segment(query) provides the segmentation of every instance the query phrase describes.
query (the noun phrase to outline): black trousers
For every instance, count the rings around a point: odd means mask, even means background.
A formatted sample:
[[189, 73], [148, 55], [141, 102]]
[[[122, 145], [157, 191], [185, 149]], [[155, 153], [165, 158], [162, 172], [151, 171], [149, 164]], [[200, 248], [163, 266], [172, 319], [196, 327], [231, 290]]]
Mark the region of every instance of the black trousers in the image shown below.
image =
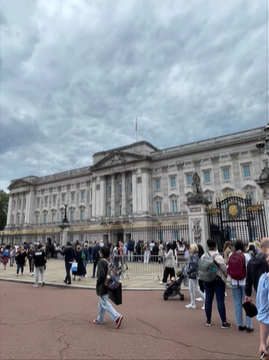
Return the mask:
[[170, 280], [173, 277], [175, 277], [175, 272], [174, 268], [165, 267], [164, 274], [163, 273], [163, 278], [162, 282], [165, 283], [166, 283], [169, 275], [170, 275]]

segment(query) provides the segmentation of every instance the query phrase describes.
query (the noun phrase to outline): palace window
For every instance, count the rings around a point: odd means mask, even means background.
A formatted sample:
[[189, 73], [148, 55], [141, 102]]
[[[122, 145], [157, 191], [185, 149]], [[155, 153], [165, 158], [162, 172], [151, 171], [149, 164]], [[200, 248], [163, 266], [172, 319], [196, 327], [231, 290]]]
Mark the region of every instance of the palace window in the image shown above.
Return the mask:
[[118, 191], [120, 196], [122, 193], [122, 184], [119, 184], [118, 187]]
[[84, 201], [85, 199], [85, 190], [82, 190], [81, 193], [81, 201]]
[[176, 180], [175, 176], [171, 177], [170, 178], [170, 184], [171, 188], [176, 188]]
[[112, 193], [112, 189], [111, 185], [109, 185], [108, 190], [108, 194], [110, 197]]
[[53, 195], [53, 205], [56, 205], [57, 195]]
[[133, 214], [133, 204], [130, 204], [130, 214]]
[[187, 186], [191, 186], [192, 182], [192, 174], [186, 174], [186, 178]]
[[39, 220], [39, 216], [37, 213], [35, 216], [35, 223], [38, 224]]
[[49, 205], [48, 204], [48, 196], [45, 196], [44, 201], [45, 206]]
[[160, 179], [156, 179], [155, 182], [155, 188], [156, 190], [160, 190], [161, 186], [160, 185]]
[[210, 171], [204, 171], [204, 180], [205, 184], [207, 184], [211, 182], [210, 175]]
[[74, 210], [71, 210], [70, 213], [70, 221], [74, 221]]
[[66, 195], [64, 194], [62, 194], [62, 204], [65, 204], [66, 199]]
[[43, 215], [43, 223], [47, 223], [47, 215], [45, 212]]
[[71, 202], [73, 203], [75, 200], [75, 192], [71, 192]]
[[177, 200], [172, 200], [171, 203], [171, 207], [172, 213], [176, 213], [177, 211]]
[[122, 207], [123, 206], [119, 205], [119, 216], [123, 215], [122, 214]]
[[52, 221], [53, 223], [56, 222], [56, 214], [54, 211], [52, 214]]
[[80, 212], [80, 220], [83, 221], [85, 216], [85, 213], [84, 209], [81, 209]]
[[251, 177], [250, 165], [243, 165], [243, 177], [246, 179]]
[[17, 224], [20, 224], [20, 214], [17, 214]]
[[37, 198], [36, 201], [36, 206], [39, 207], [40, 205], [40, 198]]
[[156, 202], [156, 212], [157, 214], [161, 214], [161, 202]]
[[130, 193], [132, 193], [132, 182], [130, 182]]
[[108, 209], [108, 215], [110, 218], [111, 214], [111, 206], [109, 206]]
[[224, 168], [223, 170], [222, 168], [223, 180], [225, 181], [229, 181], [230, 179], [230, 173], [229, 168]]

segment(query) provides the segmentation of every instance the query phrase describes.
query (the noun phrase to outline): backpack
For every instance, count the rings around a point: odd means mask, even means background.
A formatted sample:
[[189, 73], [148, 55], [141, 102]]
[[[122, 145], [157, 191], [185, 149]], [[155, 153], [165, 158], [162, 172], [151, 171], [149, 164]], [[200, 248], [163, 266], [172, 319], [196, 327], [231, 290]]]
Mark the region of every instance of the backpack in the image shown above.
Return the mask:
[[214, 253], [212, 257], [208, 251], [207, 253], [206, 253], [199, 259], [198, 264], [198, 278], [203, 281], [206, 282], [212, 282], [216, 277], [216, 267], [217, 265], [214, 259], [218, 254], [219, 253]]
[[82, 250], [81, 255], [81, 259], [84, 260], [86, 259], [86, 256], [84, 252]]
[[112, 263], [106, 262], [108, 263], [108, 267], [107, 276], [111, 277], [110, 278], [105, 280], [105, 284], [110, 290], [114, 290], [118, 287], [120, 283], [119, 278], [119, 276], [117, 272], [116, 266]]
[[242, 280], [246, 278], [246, 271], [245, 258], [244, 253], [240, 252], [233, 252], [230, 256], [228, 262], [228, 273], [231, 277], [232, 279], [237, 280]]
[[7, 249], [5, 249], [3, 255], [3, 256], [7, 256], [5, 257], [9, 256], [9, 250]]

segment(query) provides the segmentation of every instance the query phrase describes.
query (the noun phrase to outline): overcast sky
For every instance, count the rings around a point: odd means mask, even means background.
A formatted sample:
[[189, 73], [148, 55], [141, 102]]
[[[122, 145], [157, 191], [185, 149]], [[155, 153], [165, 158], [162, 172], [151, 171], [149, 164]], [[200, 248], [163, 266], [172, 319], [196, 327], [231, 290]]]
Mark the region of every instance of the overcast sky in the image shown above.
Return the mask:
[[92, 165], [92, 155], [96, 152], [130, 144], [136, 141], [134, 118], [138, 118], [137, 141], [145, 140], [160, 149], [266, 125], [268, 118], [268, 9], [267, 0], [88, 0], [1, 0], [0, 24], [1, 28], [0, 57], [1, 72], [0, 95], [1, 114], [0, 133], [0, 189], [6, 190], [11, 180], [30, 175], [40, 176], [86, 166]]

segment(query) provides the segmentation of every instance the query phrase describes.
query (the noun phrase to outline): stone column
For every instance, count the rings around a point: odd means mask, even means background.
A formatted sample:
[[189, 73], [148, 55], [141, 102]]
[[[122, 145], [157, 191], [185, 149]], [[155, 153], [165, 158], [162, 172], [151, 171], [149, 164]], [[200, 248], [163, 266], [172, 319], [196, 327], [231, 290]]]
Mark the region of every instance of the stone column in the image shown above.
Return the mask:
[[133, 214], [136, 214], [137, 212], [137, 174], [136, 176], [137, 171], [135, 168], [132, 172], [132, 200], [133, 210]]
[[96, 214], [96, 177], [93, 177], [92, 180], [92, 218], [95, 218]]
[[34, 193], [34, 188], [30, 188], [30, 192], [27, 194], [26, 201], [25, 218], [25, 225], [28, 225], [32, 223], [32, 219], [33, 220], [31, 215], [32, 215], [34, 211], [33, 207], [34, 207], [35, 194]]
[[106, 176], [100, 176], [100, 215], [101, 217], [105, 217], [106, 215]]
[[234, 184], [235, 190], [236, 192], [241, 190], [241, 183], [240, 178], [241, 180], [241, 175], [240, 173], [241, 171], [238, 159], [239, 153], [240, 152], [235, 152], [237, 153], [231, 153], [230, 156], [232, 160], [233, 176], [234, 180]]
[[178, 173], [179, 185], [179, 196], [178, 211], [184, 210], [185, 206], [184, 205], [185, 193], [184, 195], [185, 190], [184, 183], [184, 171], [183, 173], [184, 162], [177, 164]]
[[126, 174], [124, 171], [122, 174], [122, 215], [125, 216], [126, 214]]
[[115, 185], [115, 174], [112, 174], [111, 177], [111, 216], [114, 217], [115, 215], [115, 196], [116, 192]]
[[12, 194], [10, 194], [9, 197], [8, 211], [7, 218], [7, 223], [6, 225], [8, 226], [12, 224], [10, 224], [11, 222], [12, 209], [12, 205], [13, 199], [14, 199]]

